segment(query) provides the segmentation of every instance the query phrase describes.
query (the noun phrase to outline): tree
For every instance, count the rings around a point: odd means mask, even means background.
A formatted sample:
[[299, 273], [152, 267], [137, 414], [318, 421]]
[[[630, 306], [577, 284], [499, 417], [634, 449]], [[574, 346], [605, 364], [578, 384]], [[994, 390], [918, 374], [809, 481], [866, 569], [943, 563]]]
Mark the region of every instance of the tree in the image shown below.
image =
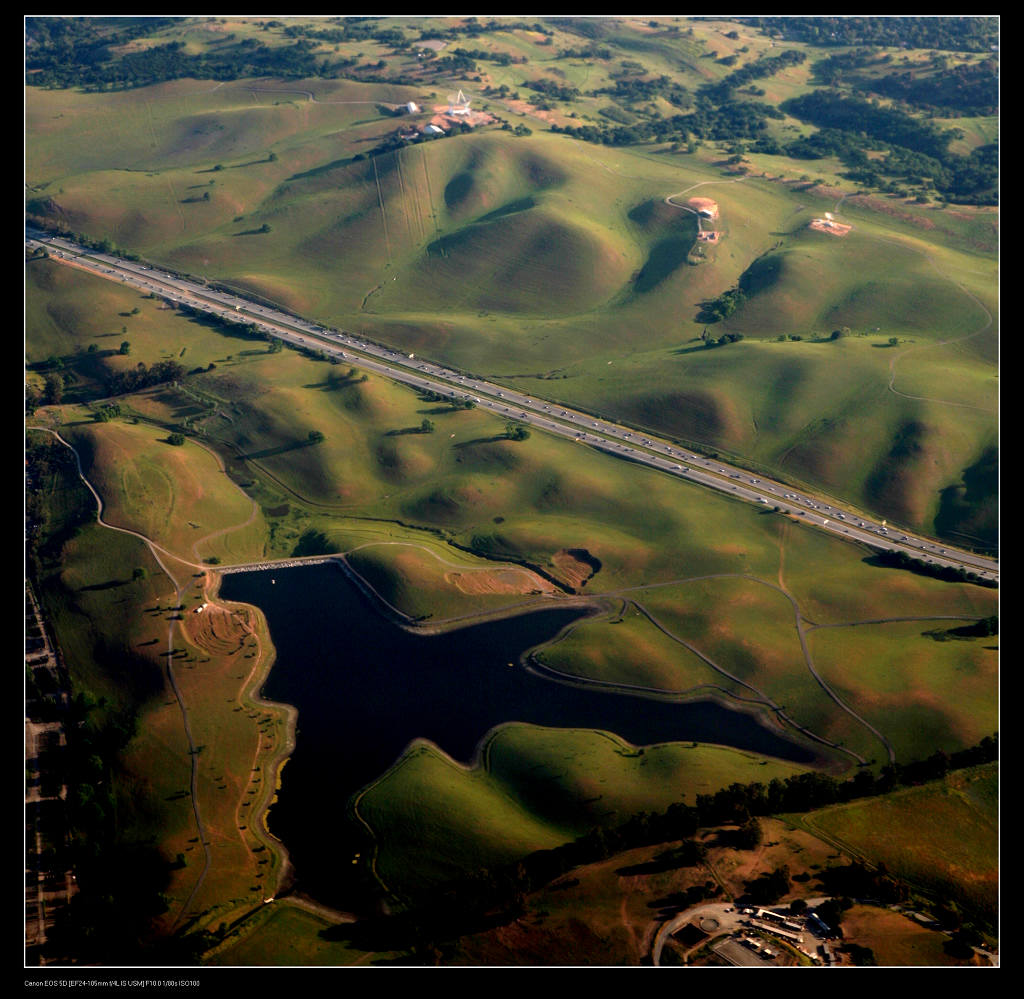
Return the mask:
[[890, 346], [894, 346], [898, 345], [899, 341], [898, 337], [893, 336], [889, 338], [888, 342]]
[[761, 843], [763, 836], [761, 827], [756, 817], [750, 817], [737, 831], [735, 839], [736, 844], [739, 849], [750, 850], [756, 849]]
[[133, 571], [132, 579], [136, 581], [145, 581], [148, 577], [148, 570], [143, 567], [136, 567]]
[[179, 432], [169, 434], [168, 443], [175, 446], [182, 446], [185, 442], [185, 435]]
[[315, 444], [321, 442], [325, 439], [325, 435], [320, 430], [311, 430], [309, 433], [307, 438], [309, 442]]
[[129, 341], [126, 340], [121, 343], [119, 350], [120, 355], [126, 356], [130, 354], [131, 345]]
[[48, 405], [56, 405], [60, 403], [63, 397], [64, 383], [63, 378], [57, 373], [51, 372], [45, 376], [45, 386], [43, 396], [44, 403]]
[[528, 439], [530, 435], [529, 430], [522, 424], [511, 422], [506, 425], [505, 437], [510, 440], [517, 441], [522, 441]]
[[263, 233], [268, 233], [272, 231], [271, 226], [267, 223], [265, 223], [259, 228], [258, 232]]
[[424, 418], [420, 426], [420, 433], [431, 433], [435, 431], [435, 426], [433, 422], [426, 418]]

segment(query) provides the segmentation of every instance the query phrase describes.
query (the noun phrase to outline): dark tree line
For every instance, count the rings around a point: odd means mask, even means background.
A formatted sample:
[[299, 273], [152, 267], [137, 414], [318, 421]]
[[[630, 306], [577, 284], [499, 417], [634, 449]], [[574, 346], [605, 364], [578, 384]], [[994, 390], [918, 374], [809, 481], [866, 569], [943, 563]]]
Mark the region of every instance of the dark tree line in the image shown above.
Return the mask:
[[135, 367], [113, 375], [107, 379], [106, 389], [109, 395], [118, 395], [134, 392], [153, 385], [179, 380], [185, 375], [185, 368], [175, 360], [161, 360], [148, 367], [142, 361]]
[[[997, 197], [999, 157], [997, 143], [977, 147], [966, 157], [951, 153], [947, 147], [957, 133], [953, 130], [941, 130], [929, 122], [920, 120], [894, 108], [877, 107], [867, 100], [820, 90], [785, 102], [781, 107], [784, 111], [819, 127], [819, 133], [786, 145], [785, 151], [789, 156], [811, 158], [836, 155], [856, 171], [850, 176], [863, 183], [880, 186], [882, 176], [904, 177], [909, 183], [921, 183], [926, 177], [945, 198], [963, 204], [996, 204]], [[868, 160], [866, 151], [887, 145], [890, 154], [883, 159]]]
[[[756, 817], [789, 812], [799, 813], [888, 792], [897, 788], [940, 778], [951, 770], [991, 762], [998, 758], [998, 739], [992, 735], [971, 748], [949, 754], [939, 751], [921, 762], [887, 765], [877, 775], [863, 768], [851, 779], [842, 780], [813, 772], [748, 784], [735, 783], [712, 794], [697, 794], [694, 806], [676, 802], [661, 813], [639, 813], [615, 827], [595, 827], [581, 837], [553, 849], [537, 851], [512, 864], [488, 870], [482, 869], [419, 894], [406, 910], [395, 915], [367, 919], [323, 931], [326, 938], [351, 940], [358, 947], [374, 950], [405, 949], [428, 960], [437, 959], [448, 940], [510, 921], [523, 913], [526, 895], [554, 882], [576, 867], [598, 862], [637, 847], [682, 841], [678, 848], [654, 859], [655, 866], [678, 861], [678, 867], [701, 862], [701, 845], [692, 839], [701, 828], [736, 824], [745, 849], [757, 845]], [[885, 892], [894, 892], [884, 869], [872, 873], [856, 866], [833, 882], [835, 889], [870, 886], [873, 897], [886, 897]], [[788, 871], [784, 867], [747, 885], [747, 899], [769, 903], [790, 889]], [[668, 899], [666, 903], [688, 905], [714, 894], [714, 886], [689, 898]]]
[[967, 582], [990, 588], [997, 588], [999, 584], [966, 569], [950, 566], [944, 566], [918, 559], [901, 551], [884, 551], [876, 554], [873, 559], [877, 564], [908, 570], [952, 582]]
[[997, 17], [924, 16], [882, 17], [870, 16], [762, 17], [758, 16], [737, 18], [739, 22], [762, 28], [772, 36], [823, 46], [841, 46], [868, 45], [980, 52], [988, 51], [999, 42], [999, 22]]
[[749, 83], [754, 80], [774, 75], [788, 67], [802, 64], [807, 58], [806, 53], [796, 50], [788, 50], [776, 56], [763, 57], [733, 72], [717, 83], [701, 86], [700, 94], [715, 103], [722, 103], [730, 99], [734, 90]]

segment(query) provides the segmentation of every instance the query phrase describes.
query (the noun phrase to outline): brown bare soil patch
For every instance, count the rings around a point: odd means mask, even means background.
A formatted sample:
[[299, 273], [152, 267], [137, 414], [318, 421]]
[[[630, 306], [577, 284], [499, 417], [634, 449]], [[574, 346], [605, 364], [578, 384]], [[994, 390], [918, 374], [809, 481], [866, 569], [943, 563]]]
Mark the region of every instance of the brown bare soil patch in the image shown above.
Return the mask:
[[241, 607], [233, 609], [207, 603], [202, 609], [193, 609], [186, 614], [182, 624], [190, 643], [212, 655], [230, 655], [242, 649], [247, 635], [255, 628], [255, 622], [251, 608]]
[[815, 230], [839, 237], [847, 235], [852, 226], [836, 222], [827, 223], [826, 221], [815, 219], [810, 224], [810, 228]]
[[713, 217], [717, 218], [719, 214], [719, 206], [714, 200], [700, 197], [693, 197], [688, 200], [687, 204], [697, 211], [707, 211], [711, 212]]
[[866, 196], [856, 196], [848, 199], [850, 203], [897, 219], [930, 231], [936, 227], [934, 222], [915, 213], [902, 210], [896, 205], [878, 198]]
[[525, 101], [521, 100], [506, 100], [505, 103], [509, 109], [533, 116], [550, 124], [557, 124], [562, 123], [566, 120], [564, 115], [560, 115], [555, 112], [544, 111]]
[[495, 120], [490, 114], [480, 111], [471, 111], [466, 114], [453, 115], [448, 113], [448, 105], [439, 105], [434, 107], [435, 114], [431, 119], [430, 123], [449, 132], [453, 126], [460, 123], [465, 123], [471, 126], [478, 126], [491, 123]]
[[553, 556], [552, 561], [556, 576], [575, 590], [582, 588], [586, 583], [600, 568], [600, 562], [585, 549], [562, 549]]
[[549, 593], [557, 590], [549, 581], [521, 567], [495, 570], [477, 570], [464, 572], [454, 571], [445, 574], [445, 579], [465, 594], [474, 595], [499, 594], [525, 594], [539, 592]]

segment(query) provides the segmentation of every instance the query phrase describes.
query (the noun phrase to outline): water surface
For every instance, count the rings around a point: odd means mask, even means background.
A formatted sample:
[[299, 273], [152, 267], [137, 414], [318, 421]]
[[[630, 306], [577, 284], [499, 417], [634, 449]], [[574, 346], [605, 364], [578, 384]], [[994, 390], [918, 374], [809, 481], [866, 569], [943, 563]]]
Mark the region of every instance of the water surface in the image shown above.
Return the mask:
[[296, 744], [268, 819], [269, 829], [289, 848], [298, 886], [307, 894], [343, 908], [354, 906], [352, 856], [366, 846], [345, 820], [347, 799], [390, 767], [414, 738], [428, 738], [456, 760], [468, 763], [487, 731], [505, 722], [610, 730], [635, 745], [691, 740], [718, 743], [799, 762], [812, 762], [813, 754], [771, 732], [749, 715], [709, 702], [673, 704], [642, 697], [562, 685], [513, 666], [523, 652], [556, 636], [562, 628], [587, 613], [581, 607], [550, 608], [435, 635], [412, 634], [392, 624], [349, 580], [337, 564], [326, 564], [225, 575], [220, 592], [225, 599], [256, 604], [266, 615], [278, 657], [262, 692], [266, 698], [296, 706], [298, 713]]

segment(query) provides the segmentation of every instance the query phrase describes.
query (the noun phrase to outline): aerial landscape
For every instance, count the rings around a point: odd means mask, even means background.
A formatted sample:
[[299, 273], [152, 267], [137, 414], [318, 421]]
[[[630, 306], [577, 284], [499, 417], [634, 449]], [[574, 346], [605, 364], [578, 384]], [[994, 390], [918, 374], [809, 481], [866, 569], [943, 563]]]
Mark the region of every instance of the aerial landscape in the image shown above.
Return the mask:
[[997, 967], [999, 963], [999, 18], [984, 16], [25, 16], [25, 976], [163, 968], [187, 985], [208, 969], [358, 967]]

